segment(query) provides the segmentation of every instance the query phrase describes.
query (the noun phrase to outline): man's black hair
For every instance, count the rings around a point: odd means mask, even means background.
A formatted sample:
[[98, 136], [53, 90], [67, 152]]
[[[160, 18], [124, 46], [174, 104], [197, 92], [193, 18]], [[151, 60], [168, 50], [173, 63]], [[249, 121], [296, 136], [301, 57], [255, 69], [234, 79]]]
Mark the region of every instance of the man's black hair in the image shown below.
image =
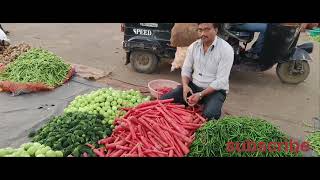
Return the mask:
[[[219, 29], [220, 28], [220, 24], [218, 23], [210, 23], [214, 26], [212, 27]], [[197, 23], [199, 25], [204, 23]]]

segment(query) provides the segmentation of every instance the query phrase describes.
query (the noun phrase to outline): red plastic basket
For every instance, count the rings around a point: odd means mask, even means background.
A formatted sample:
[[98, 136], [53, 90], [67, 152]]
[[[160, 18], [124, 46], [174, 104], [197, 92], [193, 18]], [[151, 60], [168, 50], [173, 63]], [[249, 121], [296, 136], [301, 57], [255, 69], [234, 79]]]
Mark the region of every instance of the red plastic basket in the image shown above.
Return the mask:
[[178, 85], [179, 87], [180, 83], [170, 80], [162, 79], [156, 79], [158, 80], [153, 80], [148, 83], [148, 87], [150, 92], [153, 97], [158, 98], [162, 95], [160, 94], [156, 91], [156, 89], [160, 89], [165, 87], [169, 88], [173, 88], [174, 90]]

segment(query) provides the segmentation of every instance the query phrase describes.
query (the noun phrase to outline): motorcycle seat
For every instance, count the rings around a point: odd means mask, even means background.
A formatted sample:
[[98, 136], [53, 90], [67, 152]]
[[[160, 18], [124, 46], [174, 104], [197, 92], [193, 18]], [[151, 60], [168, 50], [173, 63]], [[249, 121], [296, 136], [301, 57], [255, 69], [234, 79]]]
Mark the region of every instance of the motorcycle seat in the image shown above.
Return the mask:
[[237, 38], [238, 39], [242, 42], [247, 43], [248, 43], [252, 40], [254, 36], [254, 32], [246, 31], [238, 29], [236, 25], [229, 23], [225, 23], [223, 27], [224, 31], [225, 31], [230, 35]]
[[241, 32], [237, 31], [230, 31], [229, 29], [229, 32], [233, 34], [243, 41], [246, 42], [251, 41], [254, 36], [254, 32], [249, 32], [239, 31]]

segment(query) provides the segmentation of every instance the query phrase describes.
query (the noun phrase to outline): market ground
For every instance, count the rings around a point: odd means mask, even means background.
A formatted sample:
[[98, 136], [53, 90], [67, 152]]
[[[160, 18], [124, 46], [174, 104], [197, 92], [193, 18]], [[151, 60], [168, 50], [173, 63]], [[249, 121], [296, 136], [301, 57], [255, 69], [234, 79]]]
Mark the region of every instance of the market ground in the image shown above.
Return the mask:
[[[277, 77], [274, 68], [268, 71], [259, 73], [239, 72], [232, 72], [230, 80], [230, 93], [223, 108], [233, 115], [246, 115], [260, 117], [265, 119], [279, 126], [280, 128], [291, 136], [297, 138], [304, 138], [308, 131], [313, 130], [305, 125], [313, 125], [312, 118], [320, 116], [320, 98], [319, 71], [320, 67], [319, 62], [319, 44], [315, 44], [315, 48], [312, 56], [314, 60], [310, 63], [311, 69], [310, 75], [306, 81], [298, 85], [292, 85], [282, 84]], [[41, 23], [37, 24], [2, 24], [4, 28], [10, 31], [10, 38], [13, 44], [19, 42], [23, 41], [35, 46], [40, 46], [50, 50], [67, 60], [73, 63], [82, 64], [102, 69], [106, 71], [112, 71], [113, 78], [132, 83], [146, 86], [147, 82], [154, 79], [162, 78], [180, 81], [179, 71], [174, 72], [170, 72], [170, 64], [166, 63], [161, 65], [160, 74], [141, 74], [134, 72], [130, 65], [124, 66], [125, 56], [121, 46], [123, 35], [120, 31], [120, 24], [114, 24], [110, 23], [102, 24], [50, 24]], [[307, 35], [301, 35], [300, 43], [308, 39]]]

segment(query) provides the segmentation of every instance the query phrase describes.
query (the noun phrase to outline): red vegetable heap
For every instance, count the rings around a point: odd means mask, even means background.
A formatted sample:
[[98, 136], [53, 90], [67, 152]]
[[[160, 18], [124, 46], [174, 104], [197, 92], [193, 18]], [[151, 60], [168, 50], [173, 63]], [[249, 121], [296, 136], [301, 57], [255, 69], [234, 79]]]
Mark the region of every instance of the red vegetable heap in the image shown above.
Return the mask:
[[184, 105], [173, 104], [173, 99], [168, 100], [157, 100], [143, 103], [134, 108], [129, 110], [127, 114], [122, 118], [115, 121], [116, 127], [110, 137], [103, 139], [98, 142], [100, 144], [104, 144], [105, 148], [94, 149], [94, 152], [101, 157], [182, 157], [189, 153], [189, 147], [194, 139], [195, 132], [206, 120], [196, 112], [190, 110], [186, 110]]
[[160, 94], [158, 95], [163, 95], [168, 93], [172, 91], [173, 89], [174, 88], [164, 87], [163, 88], [159, 88], [155, 90]]

